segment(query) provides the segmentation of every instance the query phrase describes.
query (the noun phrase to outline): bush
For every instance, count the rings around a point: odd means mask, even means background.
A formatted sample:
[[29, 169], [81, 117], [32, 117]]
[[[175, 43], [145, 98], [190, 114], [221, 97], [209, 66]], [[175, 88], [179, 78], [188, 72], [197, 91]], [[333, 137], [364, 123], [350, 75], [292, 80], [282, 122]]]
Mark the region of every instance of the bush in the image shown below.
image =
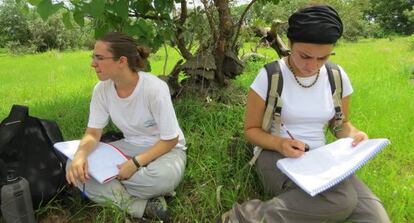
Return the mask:
[[28, 45], [29, 44], [23, 45], [18, 41], [10, 41], [6, 43], [6, 47], [9, 53], [14, 54], [20, 55], [21, 54], [31, 54], [35, 53], [37, 48], [36, 46], [32, 44]]
[[16, 2], [13, 0], [7, 0], [0, 7], [0, 47], [5, 47], [9, 49], [9, 52], [18, 54], [25, 53], [44, 52], [53, 49], [61, 50], [70, 49], [90, 48], [93, 41], [94, 43], [92, 27], [89, 25], [85, 25], [85, 27], [80, 27], [75, 24], [73, 29], [67, 29], [63, 23], [62, 14], [56, 14], [52, 16], [45, 22], [40, 17], [33, 9], [25, 8], [27, 4], [23, 1]]
[[0, 47], [5, 47], [8, 42], [14, 42], [25, 43], [29, 41], [30, 37], [30, 32], [28, 23], [26, 15], [19, 10], [19, 5], [11, 1], [5, 1], [0, 7]]

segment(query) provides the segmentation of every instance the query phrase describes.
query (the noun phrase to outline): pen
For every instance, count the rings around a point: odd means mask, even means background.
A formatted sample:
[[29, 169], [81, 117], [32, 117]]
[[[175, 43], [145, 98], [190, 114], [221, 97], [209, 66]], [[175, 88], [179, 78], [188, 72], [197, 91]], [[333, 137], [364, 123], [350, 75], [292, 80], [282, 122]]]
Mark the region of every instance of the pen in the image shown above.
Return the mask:
[[[289, 131], [284, 125], [285, 124], [281, 124], [281, 126], [287, 133], [292, 140], [296, 140], [295, 139], [291, 133]], [[310, 149], [309, 145], [305, 143], [305, 152], [308, 152]], [[294, 147], [292, 148], [299, 149], [295, 147]]]
[[81, 196], [83, 199], [87, 198], [87, 196], [85, 192], [85, 183], [83, 183], [82, 187]]

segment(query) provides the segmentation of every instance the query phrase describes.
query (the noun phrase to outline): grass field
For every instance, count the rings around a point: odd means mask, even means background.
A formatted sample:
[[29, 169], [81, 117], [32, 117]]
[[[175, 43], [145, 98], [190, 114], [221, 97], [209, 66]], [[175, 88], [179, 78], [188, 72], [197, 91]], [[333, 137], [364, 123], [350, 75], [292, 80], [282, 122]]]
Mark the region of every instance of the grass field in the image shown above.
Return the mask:
[[[354, 89], [351, 101], [350, 118], [354, 125], [367, 132], [371, 138], [386, 137], [393, 143], [361, 169], [358, 174], [383, 202], [392, 222], [414, 222], [414, 100], [414, 86], [410, 79], [414, 63], [414, 51], [405, 37], [396, 39], [362, 40], [356, 43], [340, 43], [336, 48], [336, 55], [330, 59], [344, 67], [351, 79]], [[245, 72], [234, 81], [230, 89], [210, 96], [212, 101], [189, 94], [184, 94], [174, 102], [177, 115], [188, 143], [188, 159], [185, 177], [177, 190], [177, 195], [170, 204], [174, 222], [212, 222], [223, 212], [229, 209], [235, 201], [240, 202], [255, 198], [267, 199], [262, 192], [253, 170], [246, 166], [249, 155], [247, 151], [249, 147], [243, 135], [244, 99], [247, 90], [258, 70], [265, 62], [276, 58], [272, 49], [261, 49], [258, 51], [267, 56], [265, 61], [252, 62], [247, 65]], [[89, 101], [93, 87], [97, 80], [93, 71], [90, 67], [90, 52], [50, 52], [36, 55], [14, 56], [0, 53], [0, 118], [5, 118], [13, 104], [29, 105], [31, 115], [56, 120], [60, 126], [66, 140], [76, 139], [82, 136], [87, 121]], [[57, 215], [62, 222], [124, 222], [126, 215], [110, 205], [103, 207], [83, 202], [79, 197], [68, 198], [69, 202], [56, 201], [37, 212], [42, 222], [53, 222]], [[151, 57], [153, 73], [162, 75], [164, 68], [164, 50]], [[175, 50], [169, 49], [168, 53], [167, 74], [179, 58]]]

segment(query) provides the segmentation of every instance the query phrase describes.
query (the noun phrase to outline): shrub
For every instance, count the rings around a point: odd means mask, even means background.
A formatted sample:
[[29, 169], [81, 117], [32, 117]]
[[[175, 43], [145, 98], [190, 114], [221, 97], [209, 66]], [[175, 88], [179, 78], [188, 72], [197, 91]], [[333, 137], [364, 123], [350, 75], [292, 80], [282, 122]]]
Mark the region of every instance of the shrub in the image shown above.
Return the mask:
[[50, 17], [47, 21], [43, 21], [37, 13], [33, 9], [25, 8], [25, 2], [23, 1], [6, 0], [0, 7], [0, 47], [5, 47], [9, 49], [9, 52], [18, 54], [27, 53], [42, 52], [53, 49], [62, 50], [69, 49], [90, 48], [93, 41], [94, 43], [92, 27], [89, 24], [84, 27], [80, 27], [75, 24], [73, 29], [67, 29], [63, 23], [62, 14], [56, 14]]
[[14, 54], [20, 55], [21, 54], [31, 54], [35, 53], [37, 48], [35, 45], [31, 44], [30, 45], [28, 44], [23, 45], [18, 41], [10, 41], [8, 42], [7, 42], [5, 47], [6, 47], [9, 53]]

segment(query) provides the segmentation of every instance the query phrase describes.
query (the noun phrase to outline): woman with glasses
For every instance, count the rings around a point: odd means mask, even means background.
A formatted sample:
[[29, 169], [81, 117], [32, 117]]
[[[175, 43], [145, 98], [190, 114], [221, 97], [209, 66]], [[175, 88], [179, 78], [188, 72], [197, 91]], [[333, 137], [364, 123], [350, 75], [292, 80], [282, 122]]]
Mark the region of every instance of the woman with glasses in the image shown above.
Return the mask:
[[[290, 16], [287, 34], [291, 51], [290, 55], [277, 61], [283, 80], [283, 90], [280, 97], [283, 103], [280, 118], [283, 125], [279, 132], [276, 132], [276, 124], [273, 119], [270, 133], [262, 130], [262, 122], [264, 118], [268, 88], [268, 78], [266, 69], [260, 70], [248, 93], [245, 123], [245, 134], [248, 141], [263, 148], [256, 162], [256, 170], [266, 192], [275, 198], [267, 201], [253, 200], [240, 204], [235, 204], [231, 210], [223, 215], [221, 221], [226, 222], [341, 222], [347, 221], [354, 222], [389, 222], [388, 217], [380, 201], [363, 182], [356, 177], [352, 176], [326, 191], [312, 197], [302, 190], [276, 167], [277, 160], [286, 157], [296, 158], [304, 155], [306, 144], [312, 149], [325, 145], [325, 133], [324, 126], [335, 121], [335, 108], [327, 68], [325, 64], [333, 51], [334, 45], [341, 36], [343, 29], [342, 23], [338, 14], [332, 7], [325, 5], [314, 5], [298, 11]], [[335, 134], [336, 138], [353, 137], [353, 146], [368, 138], [367, 134], [354, 127], [349, 120], [349, 104], [350, 96], [353, 91], [350, 81], [345, 71], [339, 66], [342, 82], [342, 97], [338, 100], [342, 107], [343, 120], [341, 128], [336, 128]]]
[[[137, 45], [132, 37], [122, 33], [115, 32], [106, 34], [96, 42], [93, 53], [91, 66], [95, 69], [99, 81], [95, 86], [90, 104], [90, 110], [87, 128], [72, 161], [67, 163], [67, 181], [83, 190], [87, 197], [98, 203], [111, 201], [126, 211], [133, 217], [141, 218], [143, 217], [164, 220], [168, 219], [167, 206], [163, 195], [172, 193], [182, 179], [186, 163], [185, 140], [176, 117], [167, 84], [153, 75], [142, 70], [145, 66], [149, 51], [145, 48]], [[119, 173], [118, 178], [102, 185], [89, 176], [87, 169], [87, 156], [94, 150], [102, 135], [102, 130], [108, 123], [110, 119], [121, 131], [126, 138], [110, 143], [129, 157], [128, 161], [119, 166]]]

